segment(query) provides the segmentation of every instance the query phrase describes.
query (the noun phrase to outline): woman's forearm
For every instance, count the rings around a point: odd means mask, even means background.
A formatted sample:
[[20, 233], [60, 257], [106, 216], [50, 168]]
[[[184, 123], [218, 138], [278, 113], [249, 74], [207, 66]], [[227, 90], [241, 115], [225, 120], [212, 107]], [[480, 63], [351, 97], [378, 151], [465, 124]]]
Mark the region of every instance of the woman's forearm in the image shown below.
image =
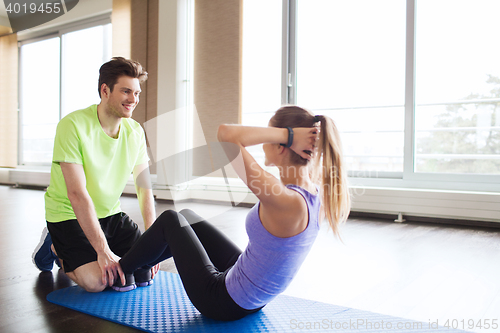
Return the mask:
[[288, 131], [286, 128], [268, 127], [258, 127], [224, 124], [219, 126], [217, 137], [220, 142], [231, 142], [246, 147], [266, 143], [273, 143], [277, 144], [281, 143], [286, 144], [288, 141]]

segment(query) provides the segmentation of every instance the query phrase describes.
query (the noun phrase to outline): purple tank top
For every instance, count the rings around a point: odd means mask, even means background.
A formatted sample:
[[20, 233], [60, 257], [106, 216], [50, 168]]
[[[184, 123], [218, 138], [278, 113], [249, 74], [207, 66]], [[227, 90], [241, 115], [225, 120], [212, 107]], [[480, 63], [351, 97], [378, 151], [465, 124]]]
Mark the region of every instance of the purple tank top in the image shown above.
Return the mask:
[[265, 229], [260, 220], [259, 213], [259, 203], [253, 206], [246, 218], [246, 230], [249, 238], [249, 242], [247, 247], [227, 274], [225, 279], [227, 291], [231, 297], [240, 307], [250, 310], [264, 306], [279, 294], [285, 290], [296, 274], [313, 244], [319, 231], [319, 219], [320, 199], [318, 195], [314, 195], [297, 185], [287, 185], [287, 187], [300, 193], [305, 199], [309, 213], [309, 222], [305, 230], [299, 234], [288, 238], [282, 238], [274, 236]]

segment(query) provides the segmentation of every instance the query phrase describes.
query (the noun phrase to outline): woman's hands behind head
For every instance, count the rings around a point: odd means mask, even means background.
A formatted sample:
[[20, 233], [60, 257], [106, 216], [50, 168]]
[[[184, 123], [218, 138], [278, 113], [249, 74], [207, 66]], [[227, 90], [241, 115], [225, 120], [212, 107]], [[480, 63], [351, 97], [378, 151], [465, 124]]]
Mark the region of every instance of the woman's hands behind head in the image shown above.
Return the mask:
[[301, 157], [307, 160], [311, 160], [313, 157], [314, 150], [319, 139], [319, 134], [320, 130], [319, 127], [313, 127], [309, 128], [301, 127], [293, 128], [294, 134], [293, 142], [290, 148]]

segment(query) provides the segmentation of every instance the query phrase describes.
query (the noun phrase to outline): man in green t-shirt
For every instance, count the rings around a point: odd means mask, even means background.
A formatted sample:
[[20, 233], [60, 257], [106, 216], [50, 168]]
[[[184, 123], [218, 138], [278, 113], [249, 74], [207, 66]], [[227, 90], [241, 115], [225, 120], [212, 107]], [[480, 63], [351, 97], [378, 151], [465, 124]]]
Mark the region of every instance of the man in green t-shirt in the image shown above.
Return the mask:
[[150, 285], [158, 267], [143, 267], [127, 277], [122, 271], [118, 261], [132, 246], [141, 234], [137, 225], [121, 210], [119, 199], [130, 176], [133, 172], [139, 204], [146, 229], [152, 225], [156, 216], [152, 191], [139, 180], [149, 173], [148, 158], [144, 131], [138, 123], [130, 118], [139, 101], [140, 84], [146, 80], [148, 75], [139, 63], [116, 56], [100, 68], [99, 85], [100, 104], [70, 113], [58, 123], [55, 139], [50, 184], [45, 195], [45, 202], [47, 227], [44, 231], [40, 242], [33, 254], [33, 262], [41, 271], [51, 271], [54, 261], [60, 266], [61, 262], [67, 275], [80, 286], [91, 292], [99, 292], [109, 286], [121, 291], [132, 290], [137, 286]]

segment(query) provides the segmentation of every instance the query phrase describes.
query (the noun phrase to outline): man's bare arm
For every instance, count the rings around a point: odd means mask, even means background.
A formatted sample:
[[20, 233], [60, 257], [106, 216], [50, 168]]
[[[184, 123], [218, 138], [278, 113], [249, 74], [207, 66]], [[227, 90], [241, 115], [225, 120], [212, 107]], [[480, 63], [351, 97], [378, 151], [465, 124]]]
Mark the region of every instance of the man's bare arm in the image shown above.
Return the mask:
[[79, 164], [65, 163], [60, 163], [61, 168], [66, 184], [68, 196], [77, 219], [84, 233], [98, 255], [97, 261], [101, 269], [103, 284], [112, 285], [119, 275], [124, 285], [125, 283], [125, 276], [118, 262], [120, 258], [111, 251], [99, 223], [92, 200], [86, 188], [86, 180], [83, 166]]

